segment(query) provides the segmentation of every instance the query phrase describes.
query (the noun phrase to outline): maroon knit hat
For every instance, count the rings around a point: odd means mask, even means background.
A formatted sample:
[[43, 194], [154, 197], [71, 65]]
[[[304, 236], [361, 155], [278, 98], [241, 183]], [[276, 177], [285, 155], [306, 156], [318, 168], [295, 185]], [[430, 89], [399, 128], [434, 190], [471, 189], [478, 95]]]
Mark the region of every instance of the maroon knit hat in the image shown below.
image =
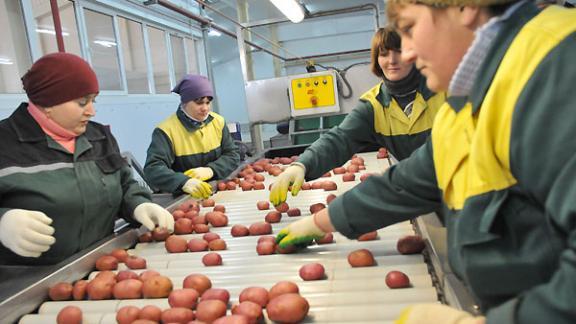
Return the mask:
[[22, 78], [23, 87], [30, 101], [43, 107], [49, 107], [83, 97], [89, 94], [94, 94], [100, 92], [96, 75], [88, 63], [81, 58], [75, 55], [66, 53], [53, 53], [44, 56], [37, 60]]

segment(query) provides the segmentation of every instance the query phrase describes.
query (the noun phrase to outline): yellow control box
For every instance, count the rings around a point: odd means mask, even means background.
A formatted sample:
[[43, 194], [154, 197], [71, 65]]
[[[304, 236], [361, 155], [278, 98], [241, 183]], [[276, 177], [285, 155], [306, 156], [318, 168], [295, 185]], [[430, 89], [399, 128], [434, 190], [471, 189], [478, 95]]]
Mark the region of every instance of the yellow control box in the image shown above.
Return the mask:
[[290, 96], [292, 115], [297, 116], [328, 113], [338, 112], [339, 111], [335, 72], [331, 71], [325, 72], [317, 72], [304, 75], [294, 76], [290, 79], [290, 86], [289, 90]]

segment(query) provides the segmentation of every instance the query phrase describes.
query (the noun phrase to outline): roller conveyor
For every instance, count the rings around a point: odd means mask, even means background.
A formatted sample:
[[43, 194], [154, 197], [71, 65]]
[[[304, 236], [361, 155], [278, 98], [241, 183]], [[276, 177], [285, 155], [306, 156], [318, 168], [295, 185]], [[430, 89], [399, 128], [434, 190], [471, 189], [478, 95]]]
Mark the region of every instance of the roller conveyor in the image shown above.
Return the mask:
[[[415, 233], [414, 226], [408, 221], [378, 230], [378, 240], [361, 242], [348, 239], [334, 232], [335, 243], [311, 246], [297, 253], [260, 256], [256, 253], [256, 242], [260, 236], [231, 237], [230, 227], [236, 224], [247, 225], [264, 221], [264, 217], [271, 210], [257, 210], [256, 201], [268, 201], [269, 190], [248, 191], [244, 192], [239, 188], [234, 191], [220, 191], [212, 197], [218, 204], [225, 206], [229, 222], [228, 226], [218, 228], [210, 227], [210, 231], [218, 234], [227, 242], [227, 250], [216, 252], [222, 256], [223, 266], [205, 267], [200, 260], [206, 252], [167, 253], [163, 242], [139, 243], [128, 250], [129, 254], [141, 256], [147, 260], [147, 269], [153, 269], [171, 278], [175, 288], [181, 288], [184, 277], [193, 273], [203, 273], [211, 279], [213, 288], [224, 288], [230, 292], [230, 305], [238, 302], [238, 296], [243, 289], [252, 286], [259, 286], [268, 289], [278, 281], [289, 280], [299, 285], [301, 294], [310, 302], [310, 311], [304, 322], [325, 323], [391, 323], [398, 315], [401, 309], [410, 304], [428, 302], [438, 302], [438, 284], [429, 273], [430, 268], [422, 255], [400, 255], [396, 250], [396, 242], [402, 236]], [[44, 302], [38, 310], [38, 314], [29, 314], [21, 318], [19, 323], [54, 323], [58, 311], [68, 305], [77, 305], [83, 310], [86, 323], [115, 323], [115, 312], [120, 308], [127, 305], [143, 306], [153, 304], [163, 309], [169, 307], [167, 299], [154, 299], [89, 301]], [[358, 154], [365, 159], [366, 170], [356, 174], [356, 180], [352, 182], [342, 182], [342, 175], [333, 175], [329, 178], [320, 178], [315, 181], [332, 180], [339, 186], [337, 191], [312, 190], [302, 191], [295, 198], [289, 194], [287, 201], [291, 208], [299, 208], [302, 216], [290, 217], [283, 213], [281, 222], [272, 225], [274, 235], [291, 222], [310, 215], [309, 205], [319, 202], [326, 203], [326, 197], [331, 193], [339, 195], [360, 182], [359, 177], [362, 173], [380, 172], [388, 167], [388, 160], [376, 159], [375, 153]], [[348, 252], [363, 248], [370, 249], [378, 263], [375, 267], [353, 268], [347, 262]], [[297, 273], [303, 264], [319, 262], [326, 268], [326, 279], [317, 281], [303, 281]], [[398, 270], [408, 274], [412, 288], [389, 289], [383, 280], [390, 270]], [[265, 185], [267, 189], [274, 178], [266, 174]], [[203, 234], [182, 235], [188, 240], [193, 237], [202, 237]], [[212, 207], [200, 209], [200, 214], [211, 211]], [[168, 207], [171, 211], [181, 200]], [[98, 272], [91, 272], [88, 278], [93, 278]], [[125, 265], [121, 263], [118, 270], [126, 269]]]

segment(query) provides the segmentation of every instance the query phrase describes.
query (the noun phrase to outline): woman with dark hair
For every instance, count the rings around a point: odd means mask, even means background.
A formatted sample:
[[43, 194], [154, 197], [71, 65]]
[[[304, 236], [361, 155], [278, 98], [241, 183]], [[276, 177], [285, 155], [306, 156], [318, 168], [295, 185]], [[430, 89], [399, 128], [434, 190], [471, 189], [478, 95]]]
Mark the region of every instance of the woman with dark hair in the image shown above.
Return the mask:
[[398, 160], [403, 160], [424, 143], [429, 136], [434, 118], [445, 97], [443, 93], [435, 94], [426, 87], [426, 81], [412, 63], [404, 63], [400, 60], [401, 50], [400, 36], [391, 28], [380, 28], [372, 38], [371, 51], [371, 71], [383, 80], [361, 96], [359, 104], [342, 122], [339, 126], [333, 128], [310, 146], [298, 159], [279, 176], [271, 189], [270, 201], [276, 205], [286, 201], [288, 188], [292, 183], [292, 196], [297, 195], [305, 178], [309, 180], [316, 179], [329, 170], [342, 165], [356, 153], [368, 146], [383, 146]]

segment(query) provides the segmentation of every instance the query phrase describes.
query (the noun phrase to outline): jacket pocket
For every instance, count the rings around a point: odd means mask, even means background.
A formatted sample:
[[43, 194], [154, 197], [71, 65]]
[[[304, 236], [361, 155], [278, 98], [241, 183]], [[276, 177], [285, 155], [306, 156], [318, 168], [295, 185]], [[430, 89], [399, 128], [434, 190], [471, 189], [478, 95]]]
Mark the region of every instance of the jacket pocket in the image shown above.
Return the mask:
[[110, 154], [97, 161], [96, 159], [96, 163], [100, 170], [105, 174], [109, 174], [113, 173], [117, 171], [126, 163], [122, 156], [118, 154]]

